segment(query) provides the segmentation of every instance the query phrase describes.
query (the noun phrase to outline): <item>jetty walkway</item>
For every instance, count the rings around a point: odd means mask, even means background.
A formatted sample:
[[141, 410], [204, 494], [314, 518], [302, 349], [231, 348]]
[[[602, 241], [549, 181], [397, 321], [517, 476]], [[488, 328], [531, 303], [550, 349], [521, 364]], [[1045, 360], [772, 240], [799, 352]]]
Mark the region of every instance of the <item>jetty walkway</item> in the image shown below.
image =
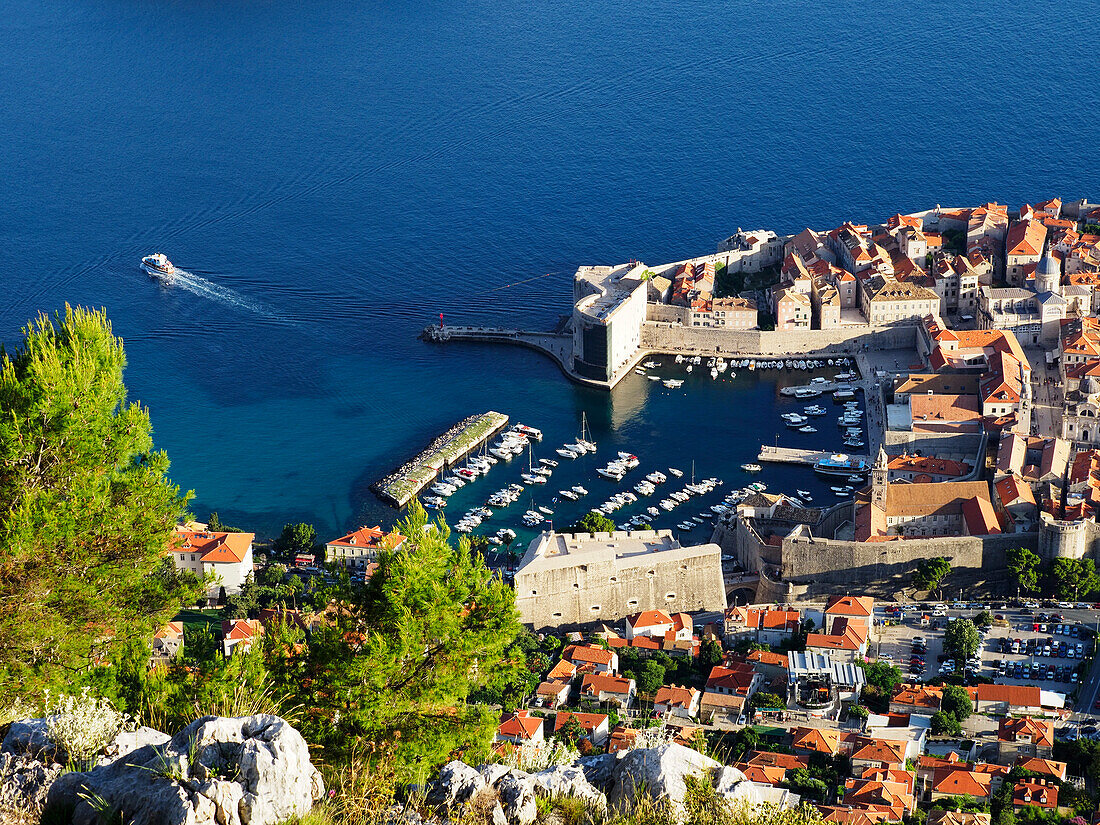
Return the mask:
[[624, 376], [631, 373], [637, 364], [647, 355], [649, 351], [639, 350], [629, 362], [621, 366], [610, 381], [603, 381], [586, 378], [577, 373], [572, 367], [573, 351], [573, 339], [571, 333], [545, 332], [534, 332], [511, 328], [479, 326], [429, 325], [423, 331], [421, 337], [427, 341], [437, 343], [456, 341], [511, 344], [525, 347], [541, 352], [555, 361], [566, 377], [580, 384], [609, 391]]
[[[757, 460], [761, 462], [781, 463], [808, 466], [813, 466], [818, 461], [835, 454], [835, 451], [820, 451], [763, 445], [758, 456]], [[853, 458], [863, 459], [869, 466], [871, 462], [869, 456], [846, 453]]]
[[394, 506], [401, 507], [406, 504], [445, 470], [453, 466], [490, 439], [508, 424], [508, 416], [498, 412], [491, 411], [463, 420], [435, 439], [423, 452], [371, 486], [378, 496]]

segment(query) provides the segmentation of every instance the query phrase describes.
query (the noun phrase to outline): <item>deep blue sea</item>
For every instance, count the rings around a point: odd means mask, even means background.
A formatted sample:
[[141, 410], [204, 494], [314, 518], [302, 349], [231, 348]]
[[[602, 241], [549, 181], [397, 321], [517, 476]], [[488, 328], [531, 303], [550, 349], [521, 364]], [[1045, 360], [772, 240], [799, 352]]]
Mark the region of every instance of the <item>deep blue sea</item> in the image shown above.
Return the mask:
[[[150, 407], [157, 445], [169, 451], [174, 481], [196, 493], [193, 509], [269, 535], [288, 520], [313, 520], [323, 534], [362, 522], [394, 520], [366, 486], [470, 412], [497, 409], [548, 432], [542, 455], [575, 432], [585, 409], [602, 448], [637, 451], [645, 468], [677, 466], [744, 484], [735, 467], [777, 434], [774, 382], [749, 376], [717, 384], [696, 375], [678, 395], [634, 376], [609, 396], [572, 387], [549, 361], [524, 350], [422, 344], [416, 333], [439, 317], [547, 327], [569, 309], [570, 277], [578, 264], [672, 260], [708, 251], [739, 226], [795, 231], [934, 206], [1100, 196], [1100, 90], [1088, 71], [1100, 41], [1092, 3], [981, 4], [965, 2], [802, 3], [795, 0], [700, 0], [696, 3], [443, 0], [404, 2], [217, 0], [5, 0], [0, 18], [0, 340], [11, 345], [27, 319], [70, 303], [106, 307], [127, 347], [130, 394]], [[137, 269], [140, 256], [160, 250], [192, 275], [166, 290]], [[805, 471], [765, 472], [770, 488], [792, 490], [811, 483]], [[486, 493], [519, 472], [515, 466], [480, 483]], [[838, 441], [832, 417], [820, 430], [823, 447]]]

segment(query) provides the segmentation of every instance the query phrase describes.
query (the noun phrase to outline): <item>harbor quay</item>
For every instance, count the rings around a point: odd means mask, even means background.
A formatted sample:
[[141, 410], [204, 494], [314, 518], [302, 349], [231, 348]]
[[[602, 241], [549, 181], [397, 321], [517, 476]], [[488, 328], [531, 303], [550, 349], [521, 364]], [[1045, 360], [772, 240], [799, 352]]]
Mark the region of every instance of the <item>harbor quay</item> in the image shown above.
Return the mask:
[[458, 423], [439, 436], [423, 451], [371, 486], [376, 494], [386, 502], [400, 508], [410, 501], [443, 472], [461, 461], [484, 444], [507, 425], [509, 419], [507, 415], [492, 410], [479, 415], [472, 416]]

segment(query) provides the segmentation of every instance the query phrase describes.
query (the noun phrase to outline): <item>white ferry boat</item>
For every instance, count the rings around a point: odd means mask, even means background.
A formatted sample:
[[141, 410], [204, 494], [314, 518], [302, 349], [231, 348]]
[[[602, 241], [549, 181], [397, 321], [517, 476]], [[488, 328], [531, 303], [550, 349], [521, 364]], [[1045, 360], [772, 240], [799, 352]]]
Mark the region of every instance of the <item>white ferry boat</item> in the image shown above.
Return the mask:
[[176, 272], [176, 268], [163, 253], [156, 253], [151, 255], [146, 256], [141, 259], [141, 268], [151, 276], [166, 284], [171, 284], [174, 279]]
[[842, 475], [847, 476], [865, 472], [869, 470], [866, 460], [838, 452], [820, 460], [814, 464], [815, 471], [827, 475]]

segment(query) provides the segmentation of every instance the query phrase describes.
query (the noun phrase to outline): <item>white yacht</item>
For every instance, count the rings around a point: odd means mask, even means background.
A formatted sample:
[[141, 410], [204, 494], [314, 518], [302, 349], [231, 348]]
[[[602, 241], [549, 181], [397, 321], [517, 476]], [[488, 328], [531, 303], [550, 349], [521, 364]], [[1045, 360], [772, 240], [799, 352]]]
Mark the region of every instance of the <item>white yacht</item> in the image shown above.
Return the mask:
[[161, 281], [166, 284], [170, 284], [174, 279], [176, 272], [176, 268], [163, 253], [156, 253], [151, 255], [146, 256], [141, 259], [141, 268], [151, 276]]

